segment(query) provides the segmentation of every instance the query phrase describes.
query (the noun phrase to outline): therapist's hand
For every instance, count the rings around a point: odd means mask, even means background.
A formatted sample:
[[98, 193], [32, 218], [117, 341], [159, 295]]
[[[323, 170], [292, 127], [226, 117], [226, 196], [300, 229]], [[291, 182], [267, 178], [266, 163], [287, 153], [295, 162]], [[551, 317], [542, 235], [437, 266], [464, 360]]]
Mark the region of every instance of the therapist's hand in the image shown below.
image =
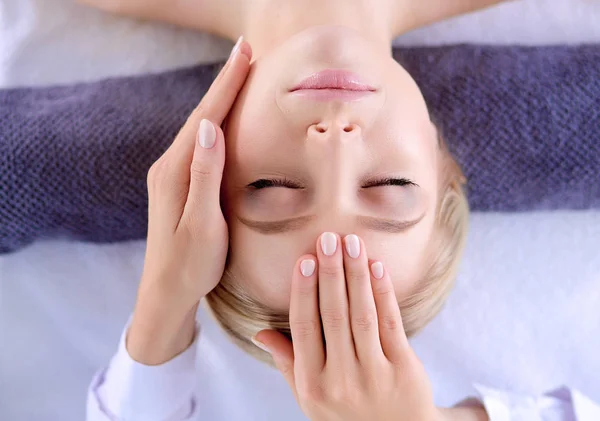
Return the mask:
[[151, 168], [148, 175], [149, 213], [148, 239], [144, 267], [134, 314], [127, 338], [127, 350], [134, 360], [149, 365], [160, 364], [169, 360], [187, 348], [194, 338], [195, 314], [199, 301], [218, 284], [223, 273], [228, 247], [228, 231], [220, 205], [220, 188], [225, 159], [225, 146], [223, 133], [220, 127], [244, 83], [250, 68], [251, 49], [249, 44], [241, 42], [236, 49], [200, 103], [190, 116], [170, 147]]
[[410, 347], [404, 331], [400, 312], [392, 282], [381, 262], [369, 261], [363, 242], [357, 236], [347, 236], [342, 243], [338, 235], [325, 232], [317, 242], [317, 257], [310, 255], [303, 256], [297, 263], [293, 274], [289, 317], [293, 342], [291, 344], [282, 334], [270, 330], [262, 331], [254, 338], [264, 345], [271, 353], [278, 368], [283, 374], [305, 414], [313, 421], [435, 421], [446, 419], [443, 413], [435, 407], [429, 380], [421, 363]]

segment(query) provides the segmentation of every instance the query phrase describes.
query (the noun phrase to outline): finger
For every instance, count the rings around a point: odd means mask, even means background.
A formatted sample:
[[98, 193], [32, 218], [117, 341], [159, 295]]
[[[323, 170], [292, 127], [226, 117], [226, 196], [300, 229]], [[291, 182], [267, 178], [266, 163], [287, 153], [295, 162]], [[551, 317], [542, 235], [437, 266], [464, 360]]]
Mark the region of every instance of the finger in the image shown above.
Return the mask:
[[251, 50], [248, 44], [239, 40], [240, 44], [223, 67], [198, 105], [190, 115], [171, 146], [166, 153], [175, 155], [177, 160], [186, 159], [192, 160], [193, 144], [199, 124], [202, 119], [207, 119], [220, 126], [232, 107], [239, 92], [243, 86], [250, 69]]
[[234, 47], [230, 57], [213, 82], [211, 86], [194, 112], [201, 113], [200, 118], [208, 118], [220, 125], [228, 114], [239, 92], [243, 86], [250, 70], [250, 62], [252, 58], [252, 50], [249, 44], [240, 37]]
[[252, 339], [253, 343], [271, 355], [276, 366], [283, 376], [296, 397], [296, 387], [294, 369], [294, 365], [295, 357], [292, 343], [282, 333], [272, 330], [262, 330]]
[[295, 266], [292, 278], [289, 319], [296, 363], [296, 379], [305, 383], [312, 380], [322, 371], [325, 359], [318, 300], [317, 269], [317, 259], [313, 256], [307, 255], [300, 258]]
[[371, 270], [371, 281], [374, 298], [378, 316], [379, 334], [383, 352], [391, 363], [400, 363], [409, 348], [408, 341], [404, 330], [400, 311], [392, 282], [388, 273], [381, 262], [371, 262], [370, 268]]
[[348, 302], [343, 262], [343, 255], [340, 238], [337, 234], [326, 232], [320, 236], [317, 248], [319, 263], [318, 277], [320, 314], [325, 338], [327, 357], [328, 361], [346, 361], [355, 358], [354, 346], [350, 327]]
[[225, 153], [224, 136], [220, 127], [216, 126], [207, 119], [203, 119], [200, 123], [197, 135], [197, 140], [190, 169], [190, 177], [189, 190], [184, 210], [184, 217], [193, 217], [202, 214], [209, 210], [214, 210], [218, 211], [220, 206], [220, 190], [225, 160]]
[[344, 268], [348, 293], [350, 321], [357, 356], [362, 362], [371, 361], [377, 358], [383, 358], [383, 354], [379, 336], [377, 313], [370, 278], [369, 264], [364, 243], [358, 236], [352, 234], [344, 237]]
[[[163, 202], [179, 206], [180, 211], [188, 196], [190, 177], [190, 168], [195, 148], [199, 125], [202, 119], [207, 119], [217, 126], [220, 126], [233, 104], [247, 77], [250, 67], [251, 50], [249, 44], [242, 42], [237, 51], [233, 53], [199, 104], [189, 117], [172, 144], [153, 167], [161, 169], [152, 171], [161, 174], [160, 178], [164, 181], [160, 183], [163, 187], [159, 194]], [[151, 189], [150, 176], [149, 174], [149, 189]]]

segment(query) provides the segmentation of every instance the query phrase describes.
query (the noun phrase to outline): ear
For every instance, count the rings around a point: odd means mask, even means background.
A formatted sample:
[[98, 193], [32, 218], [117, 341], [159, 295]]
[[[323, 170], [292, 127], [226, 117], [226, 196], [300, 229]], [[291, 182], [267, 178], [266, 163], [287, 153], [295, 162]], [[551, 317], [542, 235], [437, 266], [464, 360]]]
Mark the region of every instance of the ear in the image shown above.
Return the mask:
[[294, 370], [294, 354], [292, 342], [281, 333], [273, 330], [262, 330], [252, 339], [255, 344], [267, 352], [271, 354], [277, 368], [285, 378], [293, 392], [296, 394]]

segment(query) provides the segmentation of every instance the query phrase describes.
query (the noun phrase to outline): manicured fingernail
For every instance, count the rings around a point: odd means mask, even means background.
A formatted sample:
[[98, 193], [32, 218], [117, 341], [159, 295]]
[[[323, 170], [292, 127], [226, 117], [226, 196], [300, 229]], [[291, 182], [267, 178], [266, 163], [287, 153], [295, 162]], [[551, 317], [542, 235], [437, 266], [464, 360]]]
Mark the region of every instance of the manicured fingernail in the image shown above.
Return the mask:
[[384, 274], [384, 270], [383, 265], [381, 262], [374, 262], [371, 266], [371, 270], [373, 275], [376, 279], [380, 279], [383, 278]]
[[349, 235], [345, 237], [345, 242], [346, 250], [349, 256], [353, 258], [358, 258], [360, 254], [360, 243], [359, 239], [356, 235], [352, 234]]
[[216, 139], [216, 132], [215, 128], [211, 122], [207, 119], [203, 119], [200, 123], [198, 135], [198, 140], [200, 145], [204, 148], [210, 149], [215, 145]]
[[256, 337], [252, 337], [251, 340], [257, 347], [270, 354], [271, 354], [271, 352], [265, 344], [259, 341]]
[[301, 262], [300, 266], [300, 270], [303, 276], [308, 277], [312, 276], [314, 272], [315, 268], [315, 261], [311, 259], [306, 259]]
[[328, 256], [332, 256], [335, 252], [337, 247], [337, 239], [336, 235], [330, 232], [325, 232], [321, 237], [321, 247], [324, 254]]
[[243, 40], [243, 36], [240, 36], [236, 42], [230, 54], [230, 58], [234, 56], [239, 49]]

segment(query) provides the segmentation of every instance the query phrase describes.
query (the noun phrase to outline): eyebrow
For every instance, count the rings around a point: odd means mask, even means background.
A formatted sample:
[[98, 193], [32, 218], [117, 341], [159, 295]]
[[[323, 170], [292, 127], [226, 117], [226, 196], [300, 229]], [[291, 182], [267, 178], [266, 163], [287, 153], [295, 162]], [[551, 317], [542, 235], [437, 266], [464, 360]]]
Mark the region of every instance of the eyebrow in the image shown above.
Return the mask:
[[[275, 221], [256, 221], [243, 218], [238, 216], [237, 219], [243, 224], [249, 228], [262, 234], [269, 235], [284, 233], [300, 229], [305, 226], [311, 221], [315, 219], [315, 216], [305, 216]], [[414, 220], [401, 221], [363, 216], [359, 216], [358, 220], [361, 225], [370, 230], [393, 234], [405, 232], [419, 223], [425, 217], [426, 213], [424, 213]]]

